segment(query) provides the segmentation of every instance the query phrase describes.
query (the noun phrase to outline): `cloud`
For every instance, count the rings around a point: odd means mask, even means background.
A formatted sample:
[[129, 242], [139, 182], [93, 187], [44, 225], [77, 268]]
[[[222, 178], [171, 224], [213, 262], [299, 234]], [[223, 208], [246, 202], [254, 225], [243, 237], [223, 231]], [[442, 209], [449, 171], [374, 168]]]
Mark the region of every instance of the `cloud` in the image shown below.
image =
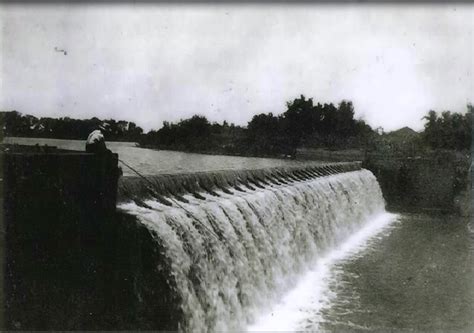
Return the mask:
[[[473, 96], [473, 5], [378, 6], [276, 5], [177, 5], [96, 6], [64, 5], [2, 5], [2, 54], [0, 107], [41, 116], [101, 117], [132, 120], [147, 129], [160, 127], [163, 120], [175, 121], [199, 112], [213, 120], [245, 124], [254, 114], [262, 112], [283, 113], [286, 101], [303, 94], [317, 101], [338, 103], [342, 99], [353, 100], [357, 116], [362, 116], [372, 125], [392, 129], [407, 125], [418, 129], [422, 127], [421, 117], [430, 109], [449, 109], [462, 112]], [[67, 50], [67, 55], [55, 52], [55, 48]]]

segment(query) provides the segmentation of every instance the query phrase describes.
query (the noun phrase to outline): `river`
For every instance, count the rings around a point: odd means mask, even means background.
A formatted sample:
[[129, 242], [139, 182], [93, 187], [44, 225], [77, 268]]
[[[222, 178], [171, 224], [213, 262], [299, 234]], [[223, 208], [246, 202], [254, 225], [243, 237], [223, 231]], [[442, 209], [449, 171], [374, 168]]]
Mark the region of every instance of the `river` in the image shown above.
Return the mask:
[[298, 285], [278, 304], [255, 324], [249, 330], [283, 331], [306, 330], [325, 332], [358, 332], [362, 331], [385, 332], [474, 332], [474, 233], [465, 220], [454, 216], [431, 216], [415, 214], [400, 214], [390, 223], [383, 223], [367, 237], [349, 239], [344, 245], [322, 260], [316, 270], [302, 277]]
[[[448, 332], [473, 332], [474, 325], [474, 235], [465, 220], [451, 216], [430, 216], [414, 214], [405, 214], [383, 235], [370, 241], [366, 249], [355, 255], [338, 262], [333, 266], [329, 286], [333, 296], [332, 301], [324, 310], [324, 322], [322, 326], [329, 331], [345, 331], [353, 329], [380, 331], [396, 330], [401, 331]], [[311, 323], [307, 322], [307, 328], [311, 328]]]
[[[107, 147], [113, 152], [119, 154], [119, 158], [126, 163], [143, 174], [148, 175], [209, 171], [236, 169], [249, 169], [266, 168], [280, 166], [299, 165], [304, 162], [292, 160], [265, 158], [261, 158], [230, 156], [185, 153], [176, 151], [146, 149], [137, 147], [135, 143], [131, 142], [107, 142]], [[61, 149], [85, 151], [85, 140], [68, 140], [37, 138], [5, 137], [2, 143], [26, 145], [33, 145], [37, 144], [42, 145], [54, 146]], [[122, 165], [124, 176], [135, 176], [136, 174], [126, 167]]]
[[[378, 184], [370, 172], [362, 171], [326, 177], [289, 186], [282, 186], [231, 196], [221, 192], [221, 199], [207, 195], [205, 204], [190, 196], [188, 204], [180, 203], [185, 209], [163, 206], [152, 200], [147, 202], [150, 209], [127, 203], [118, 206], [121, 210], [135, 216], [154, 233], [166, 250], [183, 304], [186, 324], [182, 327], [201, 330], [249, 330], [284, 331], [307, 330], [325, 332], [393, 331], [428, 332], [474, 332], [474, 232], [466, 219], [448, 215], [429, 215], [386, 212]], [[136, 169], [145, 174], [205, 171], [211, 170], [260, 168], [299, 164], [297, 161], [205, 155], [137, 148], [133, 143], [110, 143], [108, 147]], [[4, 142], [24, 144], [46, 144], [60, 148], [82, 150], [85, 141], [9, 138]], [[193, 225], [197, 219], [208, 229], [217, 230], [224, 241], [199, 232]], [[132, 174], [124, 168], [125, 175]], [[317, 235], [314, 243], [311, 235]], [[212, 252], [212, 260], [207, 257]]]

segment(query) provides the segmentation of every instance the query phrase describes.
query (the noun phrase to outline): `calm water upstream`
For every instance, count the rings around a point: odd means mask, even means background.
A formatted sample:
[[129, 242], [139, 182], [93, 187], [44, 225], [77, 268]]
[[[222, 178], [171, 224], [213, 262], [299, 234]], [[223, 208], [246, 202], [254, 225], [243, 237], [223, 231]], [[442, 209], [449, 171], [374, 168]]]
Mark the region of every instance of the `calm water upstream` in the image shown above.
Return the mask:
[[[107, 142], [107, 147], [115, 153], [119, 153], [119, 158], [145, 175], [151, 175], [167, 173], [177, 173], [220, 170], [231, 169], [253, 169], [292, 165], [297, 165], [303, 163], [298, 161], [266, 158], [259, 158], [213, 155], [185, 153], [175, 151], [155, 150], [136, 147], [135, 143], [131, 142]], [[34, 144], [53, 146], [63, 149], [85, 151], [85, 140], [67, 140], [35, 138], [6, 137], [3, 141], [4, 143], [28, 145], [36, 145]], [[125, 176], [135, 176], [136, 174], [132, 172], [126, 167], [122, 167]]]
[[[179, 291], [187, 302], [183, 306], [188, 321], [184, 327], [215, 330], [224, 329], [281, 331], [308, 330], [324, 332], [388, 331], [431, 332], [474, 332], [474, 234], [466, 219], [449, 216], [432, 216], [412, 214], [388, 214], [383, 208], [383, 201], [377, 181], [369, 171], [358, 171], [304, 182], [231, 195], [222, 194], [218, 199], [207, 194], [204, 203], [190, 196], [184, 210], [177, 207], [165, 207], [154, 201], [148, 201], [149, 208], [138, 207], [133, 203], [122, 204], [120, 209], [136, 216], [154, 233], [160, 242], [165, 242]], [[145, 174], [273, 167], [299, 163], [285, 160], [204, 155], [136, 148], [133, 143], [111, 143], [107, 145], [125, 161]], [[3, 142], [25, 144], [46, 144], [68, 149], [83, 150], [84, 141], [8, 138]], [[226, 236], [226, 242], [209, 239], [192, 226], [190, 215]], [[212, 251], [214, 260], [207, 260], [204, 249], [206, 244]], [[125, 175], [132, 174], [124, 167]]]

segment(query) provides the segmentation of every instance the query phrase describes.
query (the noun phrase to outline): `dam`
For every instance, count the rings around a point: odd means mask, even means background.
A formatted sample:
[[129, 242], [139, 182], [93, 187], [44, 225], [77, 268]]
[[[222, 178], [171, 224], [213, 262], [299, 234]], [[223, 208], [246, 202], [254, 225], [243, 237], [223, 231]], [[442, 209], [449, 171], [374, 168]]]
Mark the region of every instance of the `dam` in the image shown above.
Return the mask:
[[[264, 311], [268, 304], [274, 303], [296, 282], [298, 277], [315, 264], [320, 257], [360, 229], [370, 219], [384, 213], [384, 201], [376, 179], [368, 170], [360, 170], [358, 163], [327, 165], [313, 168], [268, 172], [268, 178], [263, 176], [264, 171], [251, 172], [239, 176], [240, 184], [201, 192], [198, 196], [186, 194], [180, 199], [168, 199], [170, 203], [163, 203], [163, 198], [151, 198], [138, 203], [125, 199], [117, 206], [120, 210], [134, 216], [151, 233], [153, 241], [160, 252], [160, 265], [167, 265], [165, 272], [156, 270], [155, 274], [166, 274], [170, 290], [178, 300], [180, 316], [179, 327], [185, 331], [232, 331], [246, 329], [246, 323], [254, 322], [257, 313]], [[229, 175], [215, 176], [219, 180], [232, 179]], [[201, 181], [213, 179], [212, 175], [200, 176]]]
[[[428, 223], [386, 212], [382, 190], [375, 176], [358, 162], [323, 163], [319, 162], [291, 163], [270, 167], [227, 167], [215, 163], [214, 169], [178, 172], [170, 170], [149, 174], [153, 161], [143, 167], [125, 153], [119, 155], [131, 168], [122, 163], [124, 175], [117, 181], [113, 207], [109, 199], [99, 215], [81, 205], [81, 191], [69, 190], [65, 181], [59, 193], [66, 193], [68, 200], [43, 217], [47, 201], [36, 193], [36, 205], [15, 220], [21, 230], [31, 230], [26, 237], [18, 232], [6, 234], [7, 261], [5, 327], [9, 329], [129, 330], [228, 331], [294, 330], [333, 331], [361, 329], [375, 323], [379, 329], [420, 327], [420, 321], [413, 322], [409, 314], [394, 323], [393, 314], [403, 312], [403, 304], [398, 308], [389, 307], [382, 299], [394, 299], [389, 286], [381, 284], [394, 278], [390, 272], [400, 267], [394, 281], [401, 284], [397, 292], [404, 295], [407, 280], [430, 286], [431, 274], [440, 275], [433, 267], [446, 260], [441, 251], [437, 262], [430, 261], [445, 247], [457, 247], [449, 271], [458, 277], [454, 280], [447, 277], [444, 283], [457, 297], [454, 303], [437, 289], [406, 289], [411, 296], [404, 302], [421, 311], [420, 318], [426, 320], [427, 308], [420, 300], [429, 298], [433, 317], [441, 318], [457, 309], [459, 327], [471, 327], [473, 283], [461, 283], [463, 290], [453, 286], [460, 281], [470, 281], [471, 271], [458, 271], [473, 261], [472, 244], [462, 223]], [[85, 160], [59, 175], [65, 180], [72, 171], [87, 178], [88, 156]], [[404, 263], [415, 243], [420, 262]], [[370, 266], [364, 258], [391, 262], [391, 269], [382, 264]], [[435, 236], [437, 232], [451, 234], [453, 242]], [[431, 264], [421, 273], [417, 273], [423, 260]], [[45, 189], [55, 182], [53, 177], [42, 183]], [[425, 232], [427, 225], [439, 225], [438, 229]], [[80, 154], [73, 154], [76, 161], [81, 159]], [[379, 299], [371, 293], [376, 288]], [[128, 153], [139, 149], [130, 147]], [[114, 168], [121, 162], [115, 159]], [[431, 241], [443, 244], [436, 247]], [[363, 275], [368, 270], [373, 276]]]

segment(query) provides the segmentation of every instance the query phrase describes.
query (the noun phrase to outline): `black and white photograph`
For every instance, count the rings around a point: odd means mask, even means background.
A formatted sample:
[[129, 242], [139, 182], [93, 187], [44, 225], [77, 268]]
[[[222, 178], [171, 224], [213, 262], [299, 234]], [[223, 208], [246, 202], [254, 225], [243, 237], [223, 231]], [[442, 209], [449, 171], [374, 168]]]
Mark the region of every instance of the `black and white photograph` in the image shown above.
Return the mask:
[[363, 2], [251, 1], [236, 2], [64, 1], [34, 2], [0, 1], [0, 331], [17, 331], [318, 332], [474, 332], [474, 238], [472, 169], [474, 78], [474, 4], [470, 2]]

